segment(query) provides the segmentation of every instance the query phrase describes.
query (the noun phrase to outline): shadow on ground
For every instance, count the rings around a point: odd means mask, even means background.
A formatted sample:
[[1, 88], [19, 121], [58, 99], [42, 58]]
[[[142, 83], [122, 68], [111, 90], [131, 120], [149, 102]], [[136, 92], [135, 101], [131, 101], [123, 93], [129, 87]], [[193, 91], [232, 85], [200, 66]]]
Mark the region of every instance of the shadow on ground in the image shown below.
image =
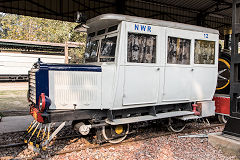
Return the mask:
[[27, 90], [0, 90], [0, 113], [4, 116], [14, 116], [27, 115], [29, 110], [27, 98]]

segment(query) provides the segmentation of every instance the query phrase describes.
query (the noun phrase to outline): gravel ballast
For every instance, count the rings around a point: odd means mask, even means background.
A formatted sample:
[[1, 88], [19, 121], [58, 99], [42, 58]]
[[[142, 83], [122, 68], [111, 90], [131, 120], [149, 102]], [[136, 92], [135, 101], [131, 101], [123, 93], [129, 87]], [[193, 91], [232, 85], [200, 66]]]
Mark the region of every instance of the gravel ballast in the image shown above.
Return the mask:
[[[170, 135], [134, 142], [124, 143], [117, 146], [106, 147], [102, 148], [92, 149], [88, 149], [77, 152], [68, 153], [64, 155], [57, 155], [51, 158], [53, 159], [51, 160], [66, 159], [72, 160], [77, 159], [137, 159], [135, 160], [141, 159], [176, 160], [237, 160], [237, 157], [234, 156], [224, 155], [221, 150], [216, 149], [209, 144], [207, 138], [179, 138], [178, 136], [184, 134], [178, 134]], [[223, 127], [218, 127], [214, 129], [210, 129], [198, 132], [190, 133], [193, 134], [198, 134], [203, 133], [205, 134], [222, 131]]]
[[[215, 148], [210, 145], [207, 138], [192, 138], [188, 137], [184, 138], [180, 138], [177, 136], [188, 135], [206, 134], [210, 133], [221, 132], [225, 126], [220, 126], [222, 127], [217, 127], [194, 131], [190, 133], [182, 133], [163, 136], [155, 137], [143, 140], [134, 141], [135, 138], [143, 138], [150, 137], [153, 135], [160, 135], [165, 132], [166, 133], [170, 132], [160, 130], [155, 132], [153, 127], [148, 130], [139, 132], [135, 135], [131, 136], [121, 144], [107, 146], [103, 146], [99, 148], [91, 149], [91, 147], [96, 145], [90, 143], [84, 138], [74, 138], [66, 140], [60, 141], [56, 141], [54, 145], [50, 146], [50, 152], [55, 153], [66, 151], [70, 149], [79, 149], [83, 148], [83, 150], [76, 151], [69, 153], [57, 155], [50, 154], [54, 156], [46, 158], [54, 160], [65, 159], [69, 160], [88, 159], [129, 159], [136, 159], [177, 160], [237, 160], [237, 157], [235, 156], [224, 155], [222, 151]], [[25, 146], [20, 147], [14, 147], [6, 149], [0, 149], [0, 159], [22, 158], [31, 157], [37, 158], [41, 157], [38, 154], [34, 153]], [[1, 135], [0, 139], [6, 142], [10, 140], [16, 139], [18, 133], [14, 133], [10, 139], [11, 135]], [[21, 137], [23, 133], [21, 133], [20, 136]]]

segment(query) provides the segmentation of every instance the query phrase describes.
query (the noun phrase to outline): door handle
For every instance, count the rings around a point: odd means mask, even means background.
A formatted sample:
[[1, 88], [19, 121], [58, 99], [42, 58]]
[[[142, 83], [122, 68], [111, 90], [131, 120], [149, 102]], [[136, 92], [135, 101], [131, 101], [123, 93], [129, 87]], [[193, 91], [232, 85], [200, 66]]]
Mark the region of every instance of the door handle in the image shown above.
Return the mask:
[[191, 70], [192, 71], [194, 71], [193, 67]]
[[157, 70], [158, 71], [161, 69], [158, 67]]

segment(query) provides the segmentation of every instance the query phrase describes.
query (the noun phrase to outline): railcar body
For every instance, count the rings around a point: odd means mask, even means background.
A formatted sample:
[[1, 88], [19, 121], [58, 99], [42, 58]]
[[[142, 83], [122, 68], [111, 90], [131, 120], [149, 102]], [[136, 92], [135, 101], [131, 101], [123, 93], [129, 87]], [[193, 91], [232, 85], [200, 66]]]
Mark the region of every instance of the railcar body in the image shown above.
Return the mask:
[[[81, 65], [53, 64], [47, 64], [40, 61], [35, 64], [29, 73], [29, 99], [31, 103], [31, 111], [36, 121], [47, 124], [52, 122], [73, 120], [76, 128], [83, 134], [88, 133], [90, 128], [102, 126], [102, 135], [106, 141], [118, 142], [119, 137], [124, 138], [129, 129], [128, 124], [143, 121], [174, 117], [184, 120], [214, 115], [215, 106], [212, 100], [215, 90], [217, 82], [218, 68], [218, 40], [219, 34], [217, 30], [195, 26], [177, 23], [130, 16], [111, 14], [106, 14], [93, 18], [86, 23], [89, 27], [87, 44], [85, 54], [85, 64]], [[115, 130], [115, 135], [107, 135], [106, 129]], [[115, 128], [107, 128], [107, 126], [115, 126]], [[111, 141], [117, 137], [118, 141]], [[49, 103], [48, 107], [45, 103]]]

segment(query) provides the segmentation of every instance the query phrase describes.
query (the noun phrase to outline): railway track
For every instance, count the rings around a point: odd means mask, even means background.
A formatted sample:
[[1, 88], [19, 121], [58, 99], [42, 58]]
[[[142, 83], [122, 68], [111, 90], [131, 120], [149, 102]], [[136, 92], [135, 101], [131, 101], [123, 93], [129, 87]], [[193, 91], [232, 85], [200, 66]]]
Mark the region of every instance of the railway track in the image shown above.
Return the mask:
[[[37, 158], [40, 156], [42, 159], [43, 157], [45, 158], [50, 157], [57, 155], [62, 155], [73, 152], [77, 152], [82, 151], [88, 149], [97, 149], [101, 148], [108, 147], [116, 146], [125, 144], [130, 143], [146, 140], [163, 136], [167, 136], [177, 134], [185, 134], [203, 130], [208, 129], [224, 126], [224, 124], [211, 124], [213, 125], [197, 128], [193, 128], [185, 129], [183, 132], [179, 133], [169, 132], [165, 132], [154, 134], [150, 136], [143, 136], [137, 137], [135, 136], [139, 134], [136, 132], [132, 132], [131, 134], [137, 133], [130, 138], [120, 143], [116, 144], [107, 143], [103, 144], [96, 144], [89, 146], [89, 145], [78, 148], [71, 149], [49, 153], [46, 154], [46, 153], [40, 155], [40, 153], [36, 158], [36, 154], [35, 156], [17, 157], [13, 157], [11, 158], [24, 159], [32, 159]], [[11, 143], [13, 144], [1, 145], [0, 144], [0, 149], [12, 147], [18, 147], [26, 145], [25, 143]], [[66, 136], [57, 138], [55, 140], [56, 143], [59, 140], [67, 140], [67, 139], [79, 137], [79, 135], [74, 135], [70, 136]], [[10, 158], [12, 157], [7, 157], [7, 159]]]
[[[0, 149], [4, 148], [15, 147], [28, 145], [27, 144], [23, 142], [21, 143], [15, 143], [3, 145], [0, 145]], [[59, 140], [72, 138], [79, 137], [79, 133], [78, 135], [68, 136], [63, 137], [59, 137], [55, 138], [55, 140]]]
[[[130, 140], [126, 140], [120, 143], [115, 144], [109, 143], [103, 144], [101, 145], [97, 145], [92, 147], [85, 147], [80, 149], [76, 149], [64, 151], [59, 152], [55, 153], [53, 153], [55, 154], [50, 156], [65, 154], [68, 153], [75, 152], [88, 149], [96, 149], [106, 147], [116, 146], [124, 144], [129, 143], [140, 141], [141, 141], [145, 140], [159, 137], [164, 136], [172, 135], [174, 134], [178, 134], [180, 133], [169, 132], [165, 132], [167, 133], [163, 133], [158, 135], [148, 136], [149, 137], [136, 138], [136, 139], [134, 138]], [[194, 129], [186, 129], [185, 131], [181, 132], [181, 134], [192, 133], [190, 132], [206, 129], [217, 127], [224, 126], [224, 124], [217, 124], [213, 126], [204, 127], [200, 129], [196, 130], [198, 129], [192, 130]]]

